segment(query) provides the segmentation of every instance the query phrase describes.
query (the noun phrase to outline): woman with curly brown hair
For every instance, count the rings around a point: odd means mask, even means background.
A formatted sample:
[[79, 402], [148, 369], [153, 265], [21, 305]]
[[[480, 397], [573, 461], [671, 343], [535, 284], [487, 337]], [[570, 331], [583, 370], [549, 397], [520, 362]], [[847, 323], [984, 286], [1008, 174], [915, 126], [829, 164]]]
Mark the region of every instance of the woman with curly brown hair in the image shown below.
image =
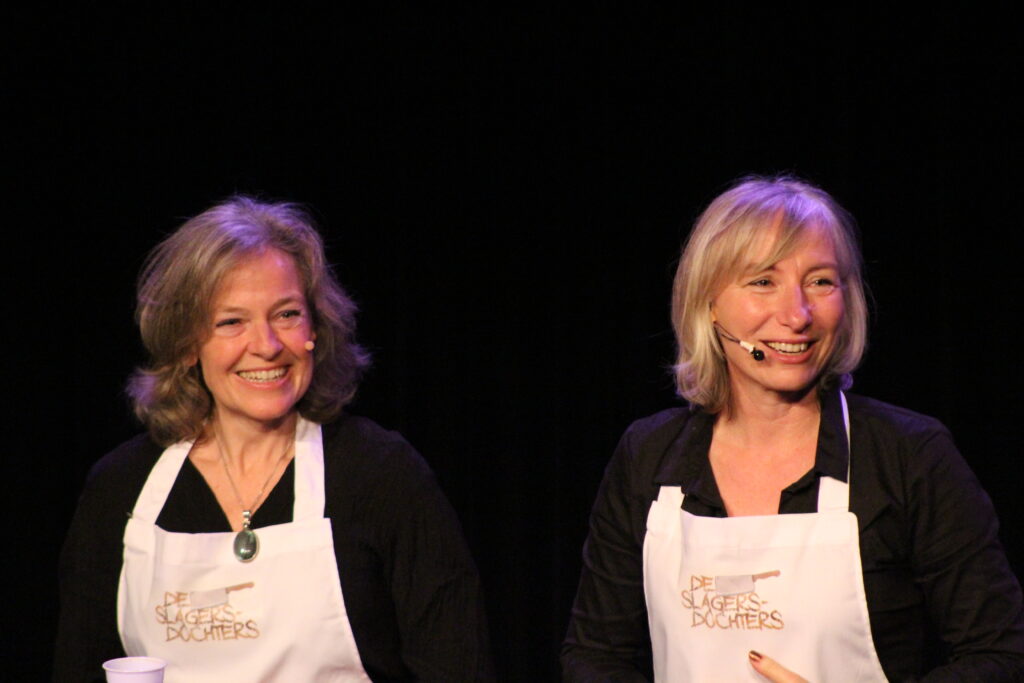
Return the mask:
[[61, 559], [61, 615], [55, 666], [55, 680], [102, 680], [101, 662], [124, 654], [156, 656], [167, 661], [167, 680], [210, 681], [243, 680], [486, 680], [492, 676], [478, 578], [454, 514], [422, 459], [399, 435], [344, 412], [369, 361], [355, 339], [355, 306], [330, 272], [320, 238], [307, 215], [296, 206], [235, 197], [191, 219], [152, 252], [139, 280], [137, 320], [151, 362], [135, 372], [127, 388], [147, 432], [115, 449], [93, 468], [76, 513]]

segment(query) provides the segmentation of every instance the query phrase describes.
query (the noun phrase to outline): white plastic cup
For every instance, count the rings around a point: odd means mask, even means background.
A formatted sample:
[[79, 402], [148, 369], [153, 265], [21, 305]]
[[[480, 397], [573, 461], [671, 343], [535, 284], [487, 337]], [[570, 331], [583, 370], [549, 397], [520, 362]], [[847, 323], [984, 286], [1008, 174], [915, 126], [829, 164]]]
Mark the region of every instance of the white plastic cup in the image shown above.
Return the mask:
[[109, 660], [103, 663], [107, 683], [162, 683], [164, 679], [165, 661], [159, 658], [142, 656], [135, 656]]

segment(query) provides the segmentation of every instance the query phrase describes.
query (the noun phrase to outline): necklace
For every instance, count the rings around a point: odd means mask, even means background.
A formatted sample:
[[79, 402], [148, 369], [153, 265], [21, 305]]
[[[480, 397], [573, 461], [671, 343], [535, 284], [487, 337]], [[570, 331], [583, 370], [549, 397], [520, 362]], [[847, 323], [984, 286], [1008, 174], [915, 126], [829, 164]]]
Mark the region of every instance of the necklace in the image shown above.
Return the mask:
[[242, 513], [243, 520], [242, 529], [236, 534], [233, 545], [234, 556], [242, 563], [251, 562], [256, 556], [259, 550], [259, 540], [255, 532], [251, 528], [251, 517], [259, 503], [267, 486], [273, 477], [279, 466], [287, 457], [295, 443], [293, 439], [272, 468], [267, 478], [259, 490], [251, 505], [246, 507], [240, 495], [232, 476], [225, 457], [223, 445], [219, 436], [215, 433], [218, 445], [218, 452], [227, 477], [239, 506], [243, 508]]

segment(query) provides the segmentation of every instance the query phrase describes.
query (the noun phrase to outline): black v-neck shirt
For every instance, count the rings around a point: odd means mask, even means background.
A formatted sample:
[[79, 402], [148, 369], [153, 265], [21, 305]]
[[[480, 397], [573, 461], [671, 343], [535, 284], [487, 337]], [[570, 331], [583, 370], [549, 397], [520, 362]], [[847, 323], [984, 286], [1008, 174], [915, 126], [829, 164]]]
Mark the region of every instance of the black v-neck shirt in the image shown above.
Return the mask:
[[[201, 473], [190, 458], [186, 458], [157, 520], [157, 526], [169, 532], [188, 533], [232, 532], [231, 525], [212, 490]], [[295, 461], [293, 457], [278, 482], [250, 518], [251, 526], [256, 528], [292, 522], [294, 501], [294, 473]]]

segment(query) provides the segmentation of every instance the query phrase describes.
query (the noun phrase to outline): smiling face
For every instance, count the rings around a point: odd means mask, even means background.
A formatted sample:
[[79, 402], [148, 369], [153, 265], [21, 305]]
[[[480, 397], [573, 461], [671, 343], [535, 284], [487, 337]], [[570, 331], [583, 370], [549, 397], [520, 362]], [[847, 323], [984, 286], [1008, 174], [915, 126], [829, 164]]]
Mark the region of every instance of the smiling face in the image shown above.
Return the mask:
[[301, 278], [292, 258], [280, 250], [269, 249], [243, 261], [225, 276], [212, 301], [208, 336], [201, 346], [197, 357], [205, 384], [213, 396], [218, 420], [245, 420], [271, 426], [289, 416], [310, 385], [313, 372], [313, 355], [305, 349], [305, 342], [314, 338], [311, 315], [304, 293]]
[[[820, 230], [809, 230], [786, 257], [761, 270], [752, 265], [726, 283], [711, 304], [712, 319], [731, 336], [751, 343], [766, 354], [763, 361], [757, 361], [738, 344], [723, 339], [722, 345], [725, 353], [732, 395], [763, 396], [770, 393], [787, 400], [799, 399], [810, 393], [835, 348], [845, 309], [838, 262], [832, 242]], [[762, 241], [754, 264], [763, 261], [770, 253], [776, 237], [770, 232]]]

